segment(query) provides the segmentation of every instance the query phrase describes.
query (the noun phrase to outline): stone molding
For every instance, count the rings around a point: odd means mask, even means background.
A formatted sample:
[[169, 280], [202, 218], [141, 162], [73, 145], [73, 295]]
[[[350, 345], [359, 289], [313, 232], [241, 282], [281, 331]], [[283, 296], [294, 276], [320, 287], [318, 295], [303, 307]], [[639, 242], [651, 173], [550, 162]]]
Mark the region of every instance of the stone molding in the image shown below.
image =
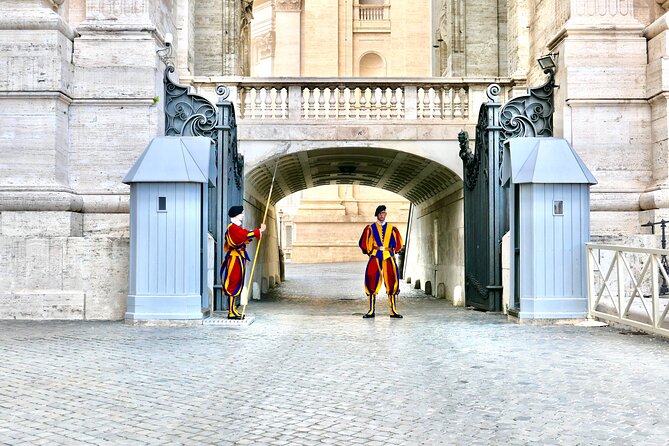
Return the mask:
[[302, 10], [302, 0], [275, 0], [275, 10], [285, 12], [298, 12]]
[[57, 13], [47, 8], [41, 8], [37, 10], [31, 10], [29, 14], [22, 10], [3, 11], [3, 13], [0, 17], [0, 30], [11, 30], [16, 32], [26, 30], [54, 30], [58, 31], [68, 38], [72, 42], [77, 35], [75, 30]]
[[86, 16], [88, 20], [113, 20], [117, 21], [121, 19], [126, 21], [131, 20], [131, 21], [144, 20], [149, 11], [149, 0], [99, 0], [95, 2], [90, 1], [86, 2]]
[[[657, 19], [643, 30], [643, 36], [650, 40], [659, 35], [663, 32], [669, 30], [669, 13], [666, 13]], [[669, 5], [669, 0], [667, 2]]]
[[[596, 17], [600, 19], [607, 16], [611, 17], [622, 16], [628, 16], [633, 17], [634, 7], [634, 0], [580, 0], [571, 2], [571, 16], [587, 16]], [[660, 0], [655, 0], [659, 3], [660, 3]]]

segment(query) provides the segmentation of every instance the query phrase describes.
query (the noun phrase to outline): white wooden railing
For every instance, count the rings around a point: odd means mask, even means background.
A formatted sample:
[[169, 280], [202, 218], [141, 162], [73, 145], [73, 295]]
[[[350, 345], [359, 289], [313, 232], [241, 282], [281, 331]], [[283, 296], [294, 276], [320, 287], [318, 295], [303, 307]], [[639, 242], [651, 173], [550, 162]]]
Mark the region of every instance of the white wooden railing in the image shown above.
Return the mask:
[[588, 292], [590, 316], [600, 319], [640, 329], [647, 332], [669, 337], [669, 296], [660, 296], [660, 289], [663, 279], [665, 284], [669, 284], [669, 276], [662, 260], [664, 256], [669, 256], [669, 250], [641, 248], [588, 243], [586, 247], [588, 264]]
[[[448, 120], [458, 119], [469, 120], [473, 93], [480, 99], [485, 89], [492, 81], [469, 83], [463, 80], [435, 79], [388, 79], [366, 78], [244, 78], [240, 80], [226, 82], [233, 92], [230, 99], [235, 102], [239, 120], [275, 120], [282, 121], [319, 120]], [[204, 85], [196, 80], [197, 84]]]

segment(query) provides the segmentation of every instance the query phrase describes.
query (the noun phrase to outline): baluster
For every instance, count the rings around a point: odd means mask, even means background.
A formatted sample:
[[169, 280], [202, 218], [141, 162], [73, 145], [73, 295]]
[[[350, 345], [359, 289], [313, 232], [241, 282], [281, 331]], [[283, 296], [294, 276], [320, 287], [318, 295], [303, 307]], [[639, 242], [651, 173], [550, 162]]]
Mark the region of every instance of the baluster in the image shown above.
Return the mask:
[[327, 118], [327, 112], [325, 109], [325, 90], [327, 90], [323, 87], [320, 87], [318, 90], [319, 97], [318, 102], [318, 108], [317, 117], [320, 117]]
[[429, 87], [425, 89], [424, 88], [423, 105], [423, 118], [428, 118], [428, 119], [432, 117], [432, 103], [431, 94], [432, 96], [434, 90]]
[[274, 118], [273, 107], [273, 91], [275, 95], [276, 89], [267, 87], [269, 88], [265, 88], [264, 113], [264, 118]]
[[254, 91], [255, 91], [254, 110], [254, 118], [261, 118], [262, 116], [261, 103], [261, 94], [263, 89], [261, 88], [255, 88]]
[[314, 92], [315, 88], [307, 88], [309, 91], [309, 105], [307, 117], [311, 119], [313, 119], [316, 115], [314, 108], [314, 103], [315, 105], [316, 101], [314, 98]]
[[253, 87], [249, 87], [248, 89], [247, 87], [246, 103], [245, 107], [247, 112], [246, 115], [250, 118], [254, 118], [254, 113], [252, 105], [252, 100], [255, 89]]
[[441, 117], [445, 119], [448, 118], [454, 118], [453, 95], [454, 97], [455, 91], [453, 88], [449, 87], [450, 88], [444, 88], [443, 93], [443, 97], [442, 108], [443, 112]]
[[338, 93], [339, 109], [338, 107], [336, 118], [346, 117], [346, 102], [345, 95], [347, 90], [345, 87], [341, 86], [337, 88]]
[[305, 95], [308, 90], [308, 88], [304, 88], [303, 90], [302, 88], [301, 101], [301, 109], [302, 111], [301, 116], [306, 118], [307, 117], [307, 113], [305, 101]]
[[396, 93], [397, 89], [395, 88], [391, 88], [390, 109], [390, 116], [391, 120], [396, 118], [398, 114], [397, 105], [398, 101], [397, 100]]
[[460, 90], [458, 88], [458, 91], [454, 91], [453, 94], [453, 104], [452, 106], [453, 110], [452, 115], [454, 118], [457, 117], [463, 117], [462, 108], [461, 98], [460, 94]]
[[239, 90], [239, 118], [243, 120], [245, 116], [246, 106], [245, 100], [246, 100], [247, 91], [246, 87], [240, 87]]
[[459, 93], [461, 97], [461, 101], [462, 117], [464, 118], [468, 118], [469, 114], [469, 97], [467, 88], [463, 87], [459, 89]]
[[353, 118], [357, 117], [356, 97], [358, 88], [352, 88], [354, 89], [348, 88], [349, 94], [349, 107], [348, 118]]
[[328, 112], [328, 117], [331, 118], [336, 118], [337, 111], [335, 107], [336, 105], [335, 95], [336, 89], [335, 87], [330, 87], [329, 90]]
[[442, 104], [441, 97], [443, 93], [443, 89], [442, 87], [438, 87], [434, 89], [435, 93], [434, 98], [434, 110], [433, 117], [436, 119], [443, 119], [444, 117], [442, 108]]
[[376, 104], [377, 104], [376, 93], [377, 95], [377, 90], [376, 88], [372, 88], [370, 92], [370, 116], [368, 116], [372, 119], [378, 119], [380, 116], [380, 114]]
[[276, 89], [276, 96], [274, 112], [276, 118], [281, 119], [285, 119], [285, 116], [283, 108], [283, 93], [284, 89], [283, 88], [280, 88]]
[[387, 87], [382, 87], [380, 90], [380, 112], [379, 114], [380, 118], [387, 118], [389, 115], [388, 105], [387, 94]]
[[368, 115], [367, 105], [367, 101], [366, 96], [368, 88], [364, 88], [363, 90], [361, 87], [360, 92], [361, 92], [360, 97], [360, 115], [359, 113], [360, 118], [366, 118]]

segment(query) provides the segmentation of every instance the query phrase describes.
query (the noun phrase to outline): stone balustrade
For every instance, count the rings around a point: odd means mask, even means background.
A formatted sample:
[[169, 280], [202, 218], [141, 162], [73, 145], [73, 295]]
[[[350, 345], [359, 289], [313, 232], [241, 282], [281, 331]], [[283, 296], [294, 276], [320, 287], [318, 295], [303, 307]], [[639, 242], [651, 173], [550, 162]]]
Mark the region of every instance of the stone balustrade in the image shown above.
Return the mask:
[[281, 122], [339, 120], [401, 121], [422, 120], [429, 121], [460, 120], [469, 121], [471, 109], [476, 116], [479, 104], [485, 99], [484, 89], [491, 83], [500, 83], [503, 92], [510, 85], [508, 80], [490, 79], [478, 79], [472, 80], [440, 78], [436, 79], [408, 78], [244, 78], [225, 78], [215, 79], [189, 78], [184, 82], [192, 85], [199, 91], [209, 90], [215, 80], [229, 87], [231, 91], [230, 98], [235, 104], [239, 121], [256, 120]]

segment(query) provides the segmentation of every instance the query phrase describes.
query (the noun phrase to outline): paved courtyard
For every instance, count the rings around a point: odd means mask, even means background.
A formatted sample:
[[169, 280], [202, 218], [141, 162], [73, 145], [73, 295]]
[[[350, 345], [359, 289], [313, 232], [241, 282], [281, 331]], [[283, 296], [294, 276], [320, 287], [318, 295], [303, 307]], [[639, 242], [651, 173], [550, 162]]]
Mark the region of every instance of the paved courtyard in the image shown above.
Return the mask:
[[453, 307], [444, 301], [430, 298], [404, 284], [398, 308], [406, 317], [398, 321], [387, 317], [387, 301], [379, 298], [376, 320], [361, 319], [367, 305], [360, 294], [363, 263], [332, 265], [288, 265], [287, 280], [264, 301], [252, 301], [246, 312], [256, 316], [255, 323], [243, 330], [212, 326], [166, 327], [136, 327], [117, 322], [30, 322], [0, 321], [0, 444], [20, 445], [58, 444], [321, 445], [669, 445], [669, 408], [665, 403], [669, 394], [669, 342], [649, 336], [624, 334], [620, 329], [565, 326], [520, 326], [507, 322], [503, 316]]

